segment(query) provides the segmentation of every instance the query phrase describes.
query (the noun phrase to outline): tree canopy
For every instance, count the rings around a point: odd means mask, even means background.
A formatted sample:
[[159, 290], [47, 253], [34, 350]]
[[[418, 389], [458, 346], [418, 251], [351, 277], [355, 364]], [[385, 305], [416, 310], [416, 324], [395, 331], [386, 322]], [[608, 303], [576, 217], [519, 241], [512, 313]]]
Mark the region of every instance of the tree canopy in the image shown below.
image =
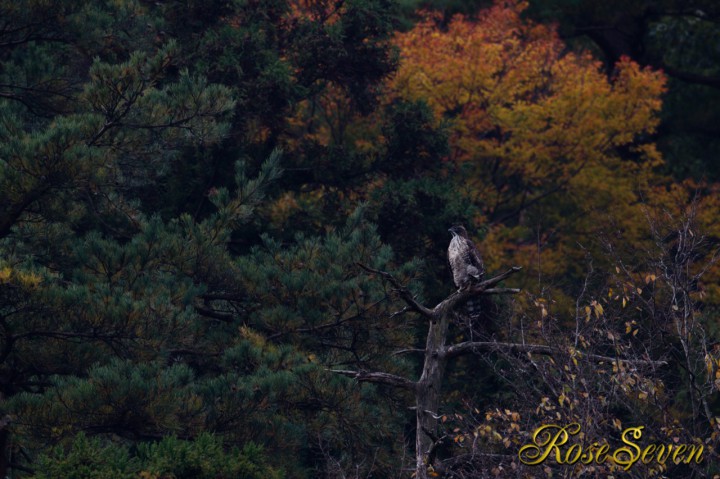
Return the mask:
[[[362, 0], [183, 1], [0, 1], [0, 476], [36, 478], [193, 478], [486, 477], [568, 477], [574, 474], [705, 477], [717, 474], [719, 360], [717, 319], [720, 291], [717, 173], [705, 137], [713, 135], [715, 55], [703, 41], [717, 36], [713, 2], [611, 2], [517, 1], [477, 2]], [[623, 462], [528, 465], [520, 451], [541, 424], [578, 424], [587, 440], [619, 443], [619, 434], [630, 425], [644, 425], [646, 443], [704, 444], [705, 461], [624, 466]], [[463, 222], [484, 257], [486, 280], [458, 293], [447, 266], [448, 227]], [[481, 303], [481, 318], [467, 319], [458, 306], [471, 297]]]

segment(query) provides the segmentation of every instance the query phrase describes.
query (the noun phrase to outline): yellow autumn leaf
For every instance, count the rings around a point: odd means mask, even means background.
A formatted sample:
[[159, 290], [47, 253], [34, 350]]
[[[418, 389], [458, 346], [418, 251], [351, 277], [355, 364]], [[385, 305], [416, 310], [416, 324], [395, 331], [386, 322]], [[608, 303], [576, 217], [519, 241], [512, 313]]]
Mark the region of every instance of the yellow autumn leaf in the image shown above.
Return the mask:
[[10, 277], [11, 277], [12, 271], [9, 267], [3, 267], [5, 268], [0, 268], [0, 283], [4, 283], [9, 281]]

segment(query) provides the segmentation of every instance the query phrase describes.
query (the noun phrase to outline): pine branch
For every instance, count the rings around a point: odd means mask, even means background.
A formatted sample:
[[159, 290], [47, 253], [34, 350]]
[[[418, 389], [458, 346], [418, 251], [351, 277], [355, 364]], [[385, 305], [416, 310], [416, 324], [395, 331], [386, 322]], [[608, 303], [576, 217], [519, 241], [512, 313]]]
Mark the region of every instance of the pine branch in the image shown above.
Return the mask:
[[390, 386], [413, 390], [416, 388], [416, 383], [400, 376], [382, 372], [353, 371], [349, 370], [329, 370], [331, 372], [353, 378], [360, 382], [369, 382], [390, 385]]
[[175, 349], [170, 349], [166, 352], [171, 355], [175, 355], [180, 356], [180, 355], [201, 356], [205, 356], [216, 357], [221, 355], [223, 353], [217, 352], [212, 352], [195, 350], [182, 348]]
[[35, 472], [35, 470], [20, 464], [12, 462], [11, 461], [8, 465], [10, 469], [12, 469], [23, 472], [33, 475]]
[[50, 188], [50, 182], [47, 178], [46, 181], [35, 186], [25, 193], [19, 201], [12, 203], [5, 207], [0, 213], [0, 239], [6, 237], [10, 232], [12, 227], [28, 207], [44, 195]]
[[[469, 341], [446, 347], [443, 352], [446, 358], [451, 358], [466, 354], [475, 353], [481, 351], [503, 350], [526, 353], [531, 353], [552, 356], [566, 354], [570, 354], [565, 350], [545, 345], [493, 342], [471, 342]], [[668, 362], [662, 361], [619, 358], [582, 352], [578, 352], [578, 357], [582, 357], [590, 359], [594, 361], [606, 361], [613, 363], [618, 361], [638, 365], [666, 366]]]
[[293, 329], [274, 333], [266, 338], [269, 340], [274, 340], [282, 336], [290, 334], [307, 333], [312, 333], [326, 329], [337, 328], [346, 323], [365, 319], [365, 314], [386, 300], [382, 299], [372, 304], [364, 310], [359, 313], [349, 317], [343, 318], [339, 317], [330, 322], [315, 326]]

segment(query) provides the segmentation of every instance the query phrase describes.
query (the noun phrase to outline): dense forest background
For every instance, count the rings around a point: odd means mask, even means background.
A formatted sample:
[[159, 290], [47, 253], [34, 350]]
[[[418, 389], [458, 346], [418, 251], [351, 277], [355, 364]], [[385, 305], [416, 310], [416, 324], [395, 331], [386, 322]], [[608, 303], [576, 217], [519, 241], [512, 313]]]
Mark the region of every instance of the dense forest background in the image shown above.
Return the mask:
[[[415, 436], [424, 433], [434, 443], [420, 474], [439, 477], [710, 477], [720, 473], [716, 449], [720, 438], [720, 268], [716, 264], [720, 225], [720, 4], [714, 0], [547, 0], [521, 1], [257, 0], [0, 0], [0, 478], [402, 478], [417, 474]], [[446, 259], [450, 225], [464, 223], [483, 255], [489, 275], [521, 266], [505, 283], [520, 294], [482, 297], [482, 317], [471, 320], [458, 311], [447, 340], [482, 344], [448, 362], [434, 431], [417, 431], [412, 394], [388, 381], [373, 381], [372, 371], [416, 381], [422, 368], [428, 321], [408, 307], [408, 297], [431, 308], [455, 291]], [[523, 466], [517, 455], [538, 425], [580, 423], [584, 442], [606, 439], [615, 445], [625, 427], [643, 425], [645, 442], [705, 445], [701, 464], [623, 463]]]

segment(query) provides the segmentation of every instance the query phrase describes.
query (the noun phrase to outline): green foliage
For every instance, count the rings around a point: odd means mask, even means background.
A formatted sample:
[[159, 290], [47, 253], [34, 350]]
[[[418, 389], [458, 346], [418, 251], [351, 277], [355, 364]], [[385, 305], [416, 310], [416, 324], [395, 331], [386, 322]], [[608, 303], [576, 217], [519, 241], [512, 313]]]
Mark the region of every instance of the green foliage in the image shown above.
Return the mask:
[[141, 443], [135, 448], [109, 443], [97, 438], [89, 438], [81, 433], [74, 439], [69, 447], [56, 446], [46, 455], [39, 456], [35, 473], [31, 477], [35, 479], [65, 478], [70, 479], [158, 479], [162, 478], [187, 479], [280, 479], [284, 476], [269, 465], [262, 448], [252, 443], [246, 444], [242, 449], [232, 448], [227, 450], [220, 439], [210, 434], [202, 434], [193, 440], [181, 440], [173, 436], [154, 443]]
[[37, 479], [65, 478], [70, 479], [129, 479], [137, 477], [138, 461], [130, 459], [127, 448], [104, 444], [97, 438], [89, 438], [80, 433], [67, 451], [61, 446], [56, 446], [46, 455], [41, 455], [38, 459], [36, 472], [30, 477]]
[[409, 102], [400, 99], [387, 107], [383, 132], [387, 145], [387, 151], [377, 165], [377, 169], [397, 178], [412, 178], [431, 172], [439, 172], [442, 165], [441, 158], [449, 154], [448, 133], [443, 127], [436, 127], [433, 113], [427, 104], [421, 101]]
[[[389, 247], [382, 244], [373, 226], [362, 221], [362, 210], [358, 209], [349, 219], [345, 227], [337, 231], [330, 231], [324, 238], [297, 236], [291, 245], [283, 244], [265, 236], [262, 245], [255, 247], [250, 255], [239, 259], [238, 264], [250, 302], [262, 306], [254, 316], [253, 324], [275, 335], [291, 334], [298, 329], [315, 332], [306, 341], [318, 348], [318, 352], [329, 356], [323, 362], [339, 364], [351, 361], [365, 365], [378, 360], [391, 344], [398, 346], [403, 343], [403, 335], [396, 336], [392, 329], [384, 325], [384, 315], [388, 313], [387, 292], [368, 276], [359, 274], [358, 262], [379, 269], [391, 267], [392, 252]], [[417, 264], [409, 263], [397, 272], [409, 274]], [[335, 348], [320, 347], [326, 341]]]
[[[310, 86], [321, 78], [334, 82], [346, 89], [361, 111], [368, 112], [374, 98], [372, 85], [381, 80], [392, 71], [395, 65], [395, 58], [389, 54], [386, 43], [393, 31], [394, 3], [387, 0], [349, 0], [343, 4], [343, 13], [335, 22], [332, 2], [318, 2], [319, 15], [299, 19], [297, 31], [292, 39], [297, 49], [292, 61], [299, 69], [298, 78], [300, 84]], [[369, 42], [363, 39], [374, 39]]]
[[[352, 99], [354, 110], [373, 111], [380, 81], [394, 69], [395, 57], [389, 45], [395, 14], [392, 2], [377, 0], [335, 2], [150, 2], [115, 0], [95, 2], [0, 2], [0, 93], [0, 387], [4, 412], [12, 415], [12, 453], [41, 477], [277, 477], [312, 477], [322, 463], [361, 464], [386, 472], [404, 443], [390, 432], [398, 429], [404, 417], [393, 413], [394, 398], [329, 372], [327, 368], [355, 364], [407, 372], [409, 363], [388, 361], [387, 351], [409, 341], [406, 324], [389, 329], [384, 321], [397, 306], [381, 283], [362, 273], [355, 262], [396, 270], [410, 281], [413, 263], [397, 266], [390, 250], [359, 212], [324, 222], [346, 226], [285, 237], [269, 227], [260, 213], [286, 187], [299, 188], [303, 179], [281, 174], [278, 138], [288, 129], [288, 116], [300, 102], [333, 86]], [[219, 439], [202, 434], [212, 430], [243, 450], [226, 450]], [[347, 161], [340, 149], [312, 161]], [[293, 165], [301, 154], [288, 147], [282, 163]], [[270, 469], [260, 448], [261, 443], [278, 467]], [[383, 425], [366, 424], [372, 414]], [[357, 153], [350, 164], [367, 160]]]
[[[465, 222], [473, 237], [497, 248], [535, 248], [533, 215], [521, 218], [515, 236], [498, 234], [478, 196], [477, 170], [455, 161], [456, 111], [438, 122], [428, 99], [389, 97], [401, 52], [391, 46], [396, 28], [406, 28], [418, 7], [441, 8], [441, 30], [454, 12], [472, 13], [488, 2], [357, 0], [191, 0], [182, 2], [129, 0], [0, 1], [0, 408], [7, 419], [0, 420], [0, 451], [18, 469], [0, 471], [0, 476], [50, 478], [298, 478], [355, 476], [395, 477], [405, 465], [414, 418], [406, 392], [354, 380], [332, 370], [380, 371], [415, 379], [421, 356], [393, 353], [421, 346], [426, 324], [405, 313], [394, 287], [360, 265], [391, 272], [420, 301], [430, 304], [454, 290], [446, 265], [447, 227]], [[677, 155], [668, 168], [678, 175], [707, 171], [712, 149], [703, 140], [711, 136], [714, 115], [690, 104], [707, 93], [686, 89], [671, 94], [659, 145]], [[663, 60], [710, 76], [716, 71], [713, 22], [653, 16], [648, 45], [656, 49], [683, 37], [682, 49], [665, 48]], [[602, 199], [601, 210], [636, 196], [619, 196], [616, 175], [638, 156], [621, 150], [608, 173], [589, 172], [589, 187], [537, 211], [549, 222], [577, 225], [577, 233], [596, 218], [577, 220], [588, 197]], [[508, 398], [494, 371], [473, 372], [476, 362], [461, 362], [448, 368], [454, 393], [449, 404], [460, 409], [465, 394]], [[588, 2], [546, 1], [532, 14], [551, 15], [557, 5], [578, 7], [564, 13], [581, 16]], [[548, 264], [566, 262], [575, 278], [581, 269], [579, 258], [561, 250]], [[551, 174], [568, 161], [547, 151], [541, 157]], [[694, 111], [686, 131], [671, 122], [675, 113]], [[622, 6], [613, 2], [590, 9], [600, 19]], [[503, 154], [525, 169], [528, 149], [518, 148], [519, 155]], [[537, 127], [516, 129], [515, 136], [545, 131], [545, 116]], [[494, 132], [461, 137], [469, 142], [496, 140]], [[586, 111], [570, 101], [565, 107], [573, 116]], [[635, 13], [640, 0], [627, 3], [626, 13]], [[485, 389], [458, 382], [486, 381]], [[510, 311], [508, 303], [492, 303], [487, 306]], [[517, 173], [510, 187], [527, 180]]]
[[193, 441], [182, 441], [174, 437], [165, 438], [158, 443], [139, 444], [137, 455], [143, 464], [142, 468], [147, 477], [163, 477], [169, 475], [178, 479], [197, 479], [234, 478], [253, 479], [257, 478], [282, 479], [283, 475], [269, 466], [262, 448], [252, 443], [245, 444], [242, 449], [233, 448], [229, 451], [224, 450], [222, 441], [210, 434], [202, 434]]
[[18, 432], [34, 436], [58, 438], [79, 430], [90, 430], [98, 432], [114, 432], [118, 434], [134, 434], [140, 437], [154, 437], [173, 431], [186, 429], [192, 423], [202, 420], [201, 402], [192, 392], [193, 373], [186, 365], [178, 364], [167, 367], [159, 362], [136, 364], [115, 359], [105, 366], [96, 366], [87, 371], [87, 378], [73, 377], [54, 377], [50, 394], [41, 395], [25, 393], [18, 395], [9, 401], [7, 408], [22, 418]]

